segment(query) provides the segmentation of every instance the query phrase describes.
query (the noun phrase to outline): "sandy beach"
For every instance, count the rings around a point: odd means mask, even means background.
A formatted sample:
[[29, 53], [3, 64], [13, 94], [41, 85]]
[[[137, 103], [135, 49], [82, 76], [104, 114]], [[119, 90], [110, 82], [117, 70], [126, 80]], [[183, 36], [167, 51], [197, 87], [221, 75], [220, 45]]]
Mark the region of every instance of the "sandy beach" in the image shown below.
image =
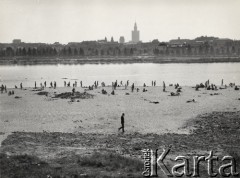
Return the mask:
[[[68, 132], [73, 133], [77, 132], [90, 133], [96, 133], [113, 134], [118, 132], [117, 128], [120, 126], [120, 118], [122, 113], [125, 113], [126, 133], [131, 133], [138, 132], [143, 134], [148, 133], [153, 133], [160, 134], [169, 132], [174, 133], [187, 133], [188, 131], [181, 128], [188, 120], [192, 119], [201, 114], [209, 113], [219, 111], [239, 111], [240, 107], [238, 98], [240, 98], [240, 92], [230, 87], [217, 91], [202, 89], [198, 91], [191, 87], [183, 87], [180, 96], [170, 96], [170, 92], [177, 91], [173, 87], [167, 87], [166, 92], [162, 92], [162, 87], [146, 87], [147, 92], [142, 92], [143, 87], [139, 87], [139, 92], [135, 91], [131, 92], [130, 87], [126, 90], [122, 87], [118, 87], [115, 91], [115, 95], [111, 95], [112, 87], [105, 87], [108, 95], [103, 95], [100, 88], [88, 91], [87, 93], [92, 94], [94, 98], [86, 99], [77, 99], [73, 102], [69, 99], [53, 98], [55, 94], [67, 92], [71, 92], [72, 88], [68, 87], [55, 88], [47, 88], [43, 90], [48, 92], [48, 96], [36, 94], [40, 91], [33, 91], [33, 88], [19, 89], [14, 89], [15, 95], [9, 96], [5, 93], [1, 94], [0, 131], [4, 133], [10, 133], [15, 131], [38, 132], [46, 131], [51, 132]], [[84, 92], [84, 88], [77, 87], [75, 91]], [[195, 102], [186, 103], [193, 98]], [[16, 100], [16, 96], [21, 97]], [[160, 102], [156, 104], [153, 102]]]
[[[90, 155], [96, 152], [107, 155], [98, 155], [100, 160], [105, 160], [109, 152], [126, 156], [130, 158], [136, 158], [141, 161], [141, 149], [146, 148], [157, 148], [172, 144], [174, 145], [174, 150], [171, 157], [179, 153], [192, 154], [206, 151], [211, 148], [215, 148], [215, 153], [219, 155], [229, 150], [225, 146], [229, 139], [232, 140], [231, 146], [239, 147], [236, 141], [238, 132], [233, 127], [238, 122], [240, 107], [240, 92], [235, 90], [234, 87], [227, 87], [226, 89], [208, 90], [201, 88], [197, 92], [192, 86], [184, 86], [179, 96], [170, 96], [170, 92], [176, 92], [175, 86], [167, 86], [165, 93], [162, 86], [150, 87], [144, 87], [148, 90], [143, 93], [143, 87], [135, 86], [141, 90], [132, 92], [130, 88], [118, 87], [115, 91], [115, 95], [111, 95], [112, 87], [104, 87], [108, 94], [105, 95], [101, 93], [102, 87], [92, 90], [86, 90], [87, 96], [93, 96], [82, 99], [80, 98], [75, 100], [58, 98], [54, 97], [59, 94], [72, 91], [72, 87], [49, 88], [39, 91], [33, 88], [13, 89], [15, 94], [10, 96], [6, 93], [0, 94], [1, 109], [0, 116], [0, 140], [3, 144], [0, 148], [0, 152], [9, 156], [18, 155], [31, 155], [48, 162], [50, 168], [55, 170], [56, 164], [61, 170], [61, 175], [69, 171], [66, 165], [70, 165], [74, 170], [79, 168], [78, 161], [72, 157], [79, 156], [84, 160], [82, 156]], [[91, 174], [92, 170], [99, 172], [96, 168], [87, 166], [78, 171], [78, 175], [83, 172], [92, 177], [96, 176]], [[118, 129], [120, 126], [120, 118], [122, 113], [125, 113], [125, 133], [123, 134]], [[140, 177], [139, 165], [133, 172], [136, 172], [129, 177]], [[228, 124], [231, 124], [229, 134], [221, 135]], [[85, 93], [85, 88], [76, 87], [76, 92]], [[105, 172], [101, 174], [115, 177], [116, 172], [112, 171], [112, 176]], [[222, 142], [220, 145], [219, 140], [211, 140], [221, 137]], [[119, 175], [126, 177], [125, 173], [120, 171]], [[206, 118], [199, 123], [198, 119]], [[142, 163], [134, 162], [137, 166]], [[195, 102], [187, 102], [193, 100], [194, 98]], [[212, 130], [216, 131], [212, 135]], [[224, 129], [220, 128], [223, 124]], [[238, 120], [234, 121], [231, 118]]]

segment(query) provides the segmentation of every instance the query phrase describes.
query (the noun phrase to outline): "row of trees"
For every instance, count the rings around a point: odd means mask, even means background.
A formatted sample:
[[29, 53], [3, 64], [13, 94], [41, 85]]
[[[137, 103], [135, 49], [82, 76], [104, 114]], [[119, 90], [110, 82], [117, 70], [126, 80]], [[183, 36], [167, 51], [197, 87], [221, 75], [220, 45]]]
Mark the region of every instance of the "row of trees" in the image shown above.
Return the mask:
[[236, 48], [235, 46], [225, 47], [219, 47], [207, 46], [209, 47], [204, 46], [194, 47], [189, 46], [185, 47], [179, 47], [160, 49], [162, 48], [154, 48], [153, 51], [154, 55], [167, 55], [165, 56], [172, 55], [184, 56], [195, 55], [240, 55], [240, 47]]
[[81, 48], [66, 46], [61, 48], [57, 48], [49, 46], [42, 47], [38, 47], [30, 48], [32, 47], [25, 48], [27, 47], [21, 47], [15, 48], [11, 47], [1, 48], [0, 51], [0, 57], [26, 56], [44, 56], [48, 57], [55, 56], [81, 56], [79, 57], [88, 56], [121, 56], [144, 55], [167, 56], [171, 56], [175, 55], [177, 56], [200, 55], [240, 55], [240, 47], [232, 46], [221, 47], [205, 46], [192, 47], [190, 45], [182, 47], [178, 47], [158, 46], [146, 48], [147, 47], [135, 47], [131, 46], [119, 47], [120, 46], [112, 47], [107, 47], [103, 48], [95, 47], [87, 47]]
[[23, 56], [118, 56], [122, 55], [126, 56], [133, 55], [137, 52], [136, 48], [125, 48], [121, 49], [117, 47], [116, 48], [112, 48], [112, 47], [100, 49], [96, 48], [82, 48], [66, 47], [59, 49], [57, 49], [53, 47], [49, 47], [31, 48], [32, 47], [26, 48], [24, 47], [15, 49], [11, 47], [6, 47], [8, 48], [4, 48], [0, 49], [0, 57], [4, 57]]

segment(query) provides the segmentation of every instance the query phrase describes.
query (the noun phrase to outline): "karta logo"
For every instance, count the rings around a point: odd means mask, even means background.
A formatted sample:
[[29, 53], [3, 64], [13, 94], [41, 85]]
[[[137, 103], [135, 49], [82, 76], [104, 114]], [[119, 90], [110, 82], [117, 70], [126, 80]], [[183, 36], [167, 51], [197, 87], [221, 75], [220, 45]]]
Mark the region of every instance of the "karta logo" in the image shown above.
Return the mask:
[[[162, 154], [158, 157], [158, 149], [154, 151], [151, 149], [146, 149], [142, 150], [143, 154], [144, 164], [144, 169], [143, 176], [148, 177], [158, 177], [158, 167], [159, 167], [163, 174], [167, 175], [169, 177], [180, 177], [184, 176], [200, 177], [199, 172], [199, 164], [200, 162], [204, 162], [207, 164], [208, 168], [208, 175], [211, 177], [215, 177], [218, 175], [220, 175], [224, 177], [234, 176], [238, 176], [239, 174], [236, 170], [236, 163], [235, 159], [231, 156], [224, 156], [221, 160], [218, 157], [213, 155], [213, 151], [210, 151], [209, 155], [207, 157], [203, 156], [193, 156], [192, 159], [193, 161], [192, 172], [190, 172], [190, 158], [189, 158], [185, 156], [178, 156], [174, 159], [177, 163], [173, 165], [174, 166], [170, 168], [164, 164], [164, 161], [169, 153], [171, 149], [170, 147], [168, 148], [163, 150]], [[219, 169], [218, 167], [218, 172], [214, 171], [215, 170], [213, 165], [214, 161], [219, 161], [219, 159], [221, 162]], [[180, 163], [178, 162], [181, 161]]]

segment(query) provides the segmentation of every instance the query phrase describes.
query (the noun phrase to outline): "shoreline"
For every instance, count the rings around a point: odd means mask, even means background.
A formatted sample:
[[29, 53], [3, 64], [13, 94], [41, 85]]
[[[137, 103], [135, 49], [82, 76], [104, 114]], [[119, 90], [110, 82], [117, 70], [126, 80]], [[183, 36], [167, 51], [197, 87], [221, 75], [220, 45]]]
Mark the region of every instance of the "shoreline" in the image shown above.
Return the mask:
[[84, 57], [86, 58], [78, 57], [65, 57], [67, 58], [61, 57], [20, 57], [0, 58], [0, 65], [36, 65], [43, 64], [41, 65], [49, 64], [47, 65], [66, 64], [122, 64], [143, 63], [197, 63], [214, 63], [235, 62], [240, 62], [240, 56], [209, 56], [205, 57], [201, 56], [183, 57], [175, 57], [177, 56], [169, 57], [147, 56], [130, 56], [128, 57]]

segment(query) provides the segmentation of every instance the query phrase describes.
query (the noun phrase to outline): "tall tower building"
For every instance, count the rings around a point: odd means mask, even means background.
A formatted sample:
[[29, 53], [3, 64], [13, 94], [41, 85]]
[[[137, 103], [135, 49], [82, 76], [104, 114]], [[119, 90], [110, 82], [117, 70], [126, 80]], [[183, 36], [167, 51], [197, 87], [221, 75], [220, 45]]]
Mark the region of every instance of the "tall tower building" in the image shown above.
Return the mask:
[[132, 42], [136, 43], [140, 41], [139, 40], [140, 33], [137, 29], [137, 25], [135, 21], [134, 28], [134, 30], [132, 32]]

